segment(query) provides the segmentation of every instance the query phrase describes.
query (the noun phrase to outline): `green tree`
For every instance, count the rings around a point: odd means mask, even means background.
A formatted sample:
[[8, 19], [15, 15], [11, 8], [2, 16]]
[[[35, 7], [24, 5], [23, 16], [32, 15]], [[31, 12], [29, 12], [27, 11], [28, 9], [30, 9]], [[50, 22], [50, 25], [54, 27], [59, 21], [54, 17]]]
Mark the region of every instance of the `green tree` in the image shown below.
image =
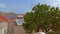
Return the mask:
[[33, 26], [32, 21], [33, 23], [33, 17], [32, 19], [33, 13], [31, 12], [27, 12], [25, 16], [24, 15], [24, 19], [25, 23], [23, 23], [24, 28], [26, 31], [27, 32], [31, 33], [33, 30]]
[[[41, 4], [36, 5], [34, 8], [33, 6], [33, 11], [35, 11], [36, 21], [37, 28], [38, 27], [40, 26], [44, 32], [44, 30], [45, 30], [47, 34], [47, 30], [48, 32], [51, 27], [49, 27], [51, 23], [50, 22], [50, 14], [51, 16], [49, 9], [50, 11], [50, 6], [45, 5], [47, 4], [42, 5], [44, 4], [40, 5]], [[39, 29], [39, 28], [36, 29], [40, 30]]]
[[[31, 12], [26, 13], [25, 18], [24, 16], [24, 21], [27, 22], [23, 24], [25, 30], [30, 32], [31, 33], [34, 29], [37, 33], [40, 28], [45, 32], [47, 33], [50, 29], [53, 29], [51, 30], [56, 29], [56, 25], [60, 22], [60, 11], [58, 7], [50, 7], [49, 5], [43, 4], [37, 4], [37, 5], [33, 7]], [[33, 11], [34, 11], [34, 12], [33, 13]]]

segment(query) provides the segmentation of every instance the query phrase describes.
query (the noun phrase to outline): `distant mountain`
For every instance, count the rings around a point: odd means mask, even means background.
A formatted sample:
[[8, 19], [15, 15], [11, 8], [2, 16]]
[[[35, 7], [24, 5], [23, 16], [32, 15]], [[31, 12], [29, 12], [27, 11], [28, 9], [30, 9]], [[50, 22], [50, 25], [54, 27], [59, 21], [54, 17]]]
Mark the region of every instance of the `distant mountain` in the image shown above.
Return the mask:
[[0, 10], [0, 14], [2, 14], [8, 16], [16, 16], [17, 14], [12, 12], [6, 13], [8, 12], [1, 12]]
[[11, 12], [7, 13], [9, 12], [4, 12], [0, 11], [0, 15], [3, 15], [9, 18], [14, 18], [18, 16], [16, 15], [25, 15], [23, 14], [18, 14]]

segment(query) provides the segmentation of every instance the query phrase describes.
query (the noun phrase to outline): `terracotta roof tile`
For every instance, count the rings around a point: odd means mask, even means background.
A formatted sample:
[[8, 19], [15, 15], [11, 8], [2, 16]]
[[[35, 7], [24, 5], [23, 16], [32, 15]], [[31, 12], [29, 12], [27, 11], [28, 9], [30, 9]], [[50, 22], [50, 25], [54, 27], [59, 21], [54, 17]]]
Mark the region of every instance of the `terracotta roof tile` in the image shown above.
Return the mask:
[[11, 18], [10, 20], [16, 21], [16, 18]]
[[10, 20], [3, 15], [0, 15], [0, 21], [7, 21]]

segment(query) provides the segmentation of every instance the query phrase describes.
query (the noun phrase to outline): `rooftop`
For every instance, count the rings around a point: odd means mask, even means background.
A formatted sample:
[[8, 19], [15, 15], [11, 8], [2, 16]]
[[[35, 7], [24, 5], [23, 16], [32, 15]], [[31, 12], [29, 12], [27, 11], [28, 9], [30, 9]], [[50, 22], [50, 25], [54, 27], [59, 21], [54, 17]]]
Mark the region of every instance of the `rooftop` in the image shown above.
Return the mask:
[[3, 15], [0, 15], [0, 21], [4, 21], [3, 22], [10, 20]]

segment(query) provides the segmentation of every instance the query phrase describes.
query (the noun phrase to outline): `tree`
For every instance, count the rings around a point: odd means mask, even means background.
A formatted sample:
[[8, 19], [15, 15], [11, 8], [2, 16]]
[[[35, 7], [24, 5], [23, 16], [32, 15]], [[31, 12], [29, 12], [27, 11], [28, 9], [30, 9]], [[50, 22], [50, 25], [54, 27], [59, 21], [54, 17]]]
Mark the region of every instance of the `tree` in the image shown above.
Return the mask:
[[24, 26], [24, 28], [26, 31], [27, 32], [31, 33], [33, 30], [33, 23], [32, 25], [33, 20], [32, 15], [33, 17], [32, 12], [27, 12], [25, 16], [24, 15], [24, 20], [25, 22], [23, 26]]
[[[52, 30], [56, 28], [57, 23], [60, 22], [60, 11], [58, 7], [50, 7], [49, 5], [43, 4], [37, 4], [37, 5], [33, 7], [31, 12], [27, 13], [26, 14], [24, 18], [24, 21], [27, 23], [24, 23], [25, 27], [24, 25], [25, 30], [30, 32], [31, 33], [34, 29], [37, 33], [40, 28], [45, 32], [47, 33], [51, 28]], [[33, 11], [34, 11], [34, 12], [33, 13]]]
[[[33, 9], [33, 11], [35, 11], [36, 20], [36, 24], [38, 28], [40, 26], [44, 32], [44, 30], [45, 30], [47, 34], [47, 30], [48, 32], [51, 27], [49, 27], [50, 25], [50, 14], [51, 16], [49, 9], [50, 11], [50, 6], [45, 5], [47, 4], [42, 5], [44, 4], [40, 5], [41, 4], [36, 5]], [[49, 25], [49, 26], [48, 27], [48, 25]]]

